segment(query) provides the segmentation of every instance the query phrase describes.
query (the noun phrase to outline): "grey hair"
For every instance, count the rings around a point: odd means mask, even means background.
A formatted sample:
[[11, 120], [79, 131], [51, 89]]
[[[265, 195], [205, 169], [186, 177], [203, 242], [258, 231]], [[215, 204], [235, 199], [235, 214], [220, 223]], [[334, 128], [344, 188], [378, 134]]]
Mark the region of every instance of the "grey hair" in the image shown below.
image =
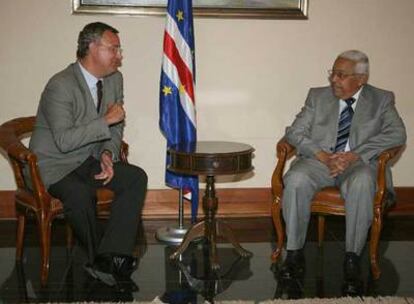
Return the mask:
[[105, 31], [109, 31], [115, 34], [119, 34], [119, 31], [112, 27], [104, 23], [98, 22], [93, 22], [95, 23], [90, 23], [85, 26], [79, 34], [78, 39], [78, 43], [77, 50], [76, 54], [78, 59], [82, 59], [88, 54], [89, 50], [89, 45], [90, 43], [99, 41], [102, 37]]
[[368, 56], [364, 53], [358, 50], [349, 50], [340, 54], [338, 57], [339, 58], [350, 60], [356, 63], [354, 70], [355, 73], [369, 75], [369, 61]]

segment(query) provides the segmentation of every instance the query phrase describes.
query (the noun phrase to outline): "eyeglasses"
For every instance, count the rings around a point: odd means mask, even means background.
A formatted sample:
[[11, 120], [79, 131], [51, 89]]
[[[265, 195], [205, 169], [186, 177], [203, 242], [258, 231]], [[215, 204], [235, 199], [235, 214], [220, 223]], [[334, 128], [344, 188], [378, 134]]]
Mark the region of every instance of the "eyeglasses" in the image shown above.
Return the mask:
[[346, 73], [342, 71], [338, 70], [328, 70], [328, 74], [330, 79], [331, 79], [335, 76], [341, 80], [343, 80], [349, 77], [357, 75], [361, 75], [357, 73]]
[[123, 52], [123, 49], [120, 47], [122, 46], [107, 45], [101, 42], [100, 41], [99, 45], [104, 47], [114, 54], [118, 54], [118, 52], [121, 56]]

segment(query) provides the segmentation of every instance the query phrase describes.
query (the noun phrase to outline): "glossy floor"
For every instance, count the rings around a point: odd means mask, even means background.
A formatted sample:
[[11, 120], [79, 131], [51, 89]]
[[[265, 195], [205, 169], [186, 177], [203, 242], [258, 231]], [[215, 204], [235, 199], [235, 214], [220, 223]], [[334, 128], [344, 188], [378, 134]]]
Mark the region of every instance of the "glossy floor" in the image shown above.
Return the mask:
[[[174, 247], [156, 243], [151, 237], [147, 237], [147, 246], [140, 246], [141, 254], [138, 268], [132, 276], [133, 284], [125, 288], [121, 286], [110, 288], [97, 281], [90, 279], [83, 269], [85, 255], [81, 248], [75, 247], [69, 254], [60, 240], [52, 249], [51, 266], [48, 288], [40, 288], [39, 275], [39, 250], [29, 234], [23, 262], [19, 265], [14, 261], [15, 248], [9, 245], [12, 234], [13, 227], [0, 225], [0, 303], [35, 302], [109, 301], [129, 301], [133, 300], [150, 301], [157, 297], [168, 303], [201, 303], [205, 300], [251, 300], [258, 301], [276, 298], [327, 297], [341, 297], [342, 276], [343, 242], [341, 237], [342, 233], [329, 232], [322, 250], [317, 247], [317, 243], [311, 239], [305, 247], [306, 271], [303, 279], [289, 282], [279, 282], [277, 278], [278, 265], [271, 265], [270, 254], [274, 245], [271, 239], [260, 228], [264, 229], [267, 225], [256, 225], [258, 237], [249, 237], [249, 242], [242, 242], [242, 246], [253, 253], [253, 257], [249, 259], [240, 259], [230, 245], [221, 243], [218, 250], [221, 268], [218, 272], [211, 272], [208, 261], [208, 251], [202, 242], [191, 245], [178, 262], [171, 262], [168, 257], [174, 251]], [[413, 256], [414, 248], [413, 225], [409, 219], [391, 221], [385, 227], [380, 247], [382, 277], [376, 281], [370, 280], [368, 259], [366, 249], [362, 258], [364, 286], [363, 295], [381, 295], [414, 296], [414, 269]], [[402, 233], [397, 233], [398, 229], [404, 229]], [[153, 234], [147, 231], [147, 235]]]

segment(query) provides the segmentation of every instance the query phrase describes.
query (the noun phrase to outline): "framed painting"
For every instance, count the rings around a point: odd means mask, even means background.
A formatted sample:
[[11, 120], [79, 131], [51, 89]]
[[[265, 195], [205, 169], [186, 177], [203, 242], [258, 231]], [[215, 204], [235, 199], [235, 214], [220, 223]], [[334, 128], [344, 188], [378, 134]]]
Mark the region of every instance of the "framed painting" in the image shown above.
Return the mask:
[[[193, 8], [194, 16], [199, 17], [230, 18], [246, 18], [269, 19], [307, 19], [308, 5], [308, 0], [193, 0]], [[113, 14], [136, 15], [165, 15], [165, 8], [168, 0], [72, 0], [73, 14]]]

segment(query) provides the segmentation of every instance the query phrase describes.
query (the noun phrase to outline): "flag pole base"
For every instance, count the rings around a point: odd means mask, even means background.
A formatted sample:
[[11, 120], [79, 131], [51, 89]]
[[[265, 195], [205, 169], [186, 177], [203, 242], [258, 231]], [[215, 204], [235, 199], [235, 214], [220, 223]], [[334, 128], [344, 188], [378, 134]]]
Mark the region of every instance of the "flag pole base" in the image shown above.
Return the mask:
[[157, 231], [155, 235], [156, 239], [161, 242], [169, 244], [177, 244], [182, 242], [187, 231], [188, 230], [184, 228], [174, 227], [162, 227], [157, 230]]

